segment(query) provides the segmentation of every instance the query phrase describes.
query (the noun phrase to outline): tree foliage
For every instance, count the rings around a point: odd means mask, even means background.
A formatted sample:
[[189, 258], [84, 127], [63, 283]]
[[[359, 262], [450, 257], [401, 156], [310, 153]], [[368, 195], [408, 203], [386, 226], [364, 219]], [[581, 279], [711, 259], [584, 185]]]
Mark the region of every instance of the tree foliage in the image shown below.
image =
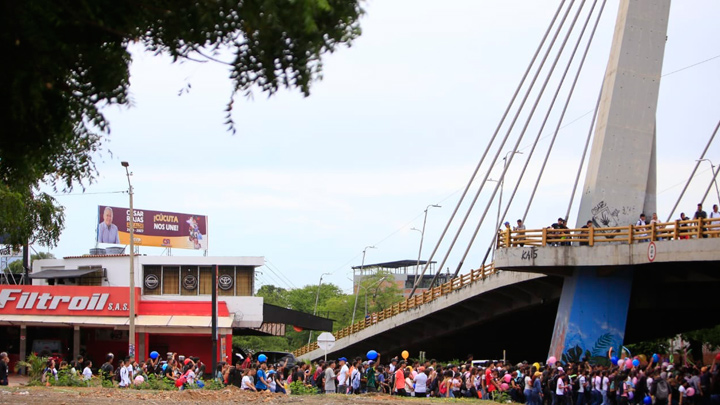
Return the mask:
[[[7, 268], [11, 273], [18, 274], [24, 273], [23, 265], [22, 264], [22, 260], [15, 260], [8, 265]], [[52, 253], [44, 252], [39, 252], [39, 253], [31, 255], [30, 260], [30, 266], [32, 266], [32, 262], [36, 260], [45, 259], [55, 259], [55, 257]]]
[[[350, 324], [355, 300], [355, 294], [345, 294], [337, 285], [324, 283], [318, 289], [318, 285], [307, 285], [301, 288], [286, 289], [272, 285], [263, 285], [258, 291], [256, 295], [264, 298], [265, 303], [312, 314], [315, 310], [315, 302], [317, 297], [317, 316], [333, 318], [333, 329], [336, 331]], [[385, 309], [402, 300], [402, 292], [394, 283], [379, 280], [389, 275], [382, 273], [364, 278], [359, 289], [356, 321], [362, 320], [365, 314], [365, 299], [367, 295], [369, 313]], [[285, 337], [243, 337], [235, 339], [234, 343], [241, 347], [256, 350], [293, 350], [307, 344], [310, 332], [306, 330], [297, 331], [293, 329], [293, 325], [287, 325]]]
[[0, 51], [4, 56], [4, 63], [0, 65], [0, 92], [6, 99], [6, 108], [0, 109], [0, 118], [4, 125], [0, 147], [0, 235], [7, 235], [7, 243], [18, 245], [31, 238], [42, 244], [55, 245], [63, 226], [63, 211], [51, 197], [37, 190], [42, 182], [64, 191], [91, 183], [97, 174], [93, 159], [111, 129], [100, 109], [110, 105], [128, 106], [131, 56], [127, 47], [136, 43], [147, 51], [171, 56], [173, 61], [186, 60], [217, 61], [227, 54], [233, 55], [227, 64], [233, 87], [227, 109], [227, 125], [234, 132], [231, 114], [234, 94], [249, 94], [254, 87], [271, 95], [281, 88], [296, 88], [308, 96], [313, 81], [321, 77], [323, 54], [349, 44], [360, 34], [359, 19], [363, 12], [357, 0], [220, 0], [212, 1], [160, 0], [148, 3], [98, 0], [26, 0], [3, 2], [0, 14]]

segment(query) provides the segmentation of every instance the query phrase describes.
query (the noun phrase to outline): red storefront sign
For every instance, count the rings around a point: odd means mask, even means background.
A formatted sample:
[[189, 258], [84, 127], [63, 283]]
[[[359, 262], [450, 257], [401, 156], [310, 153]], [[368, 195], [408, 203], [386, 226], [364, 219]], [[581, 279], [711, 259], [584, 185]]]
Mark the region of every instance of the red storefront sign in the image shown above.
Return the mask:
[[58, 316], [69, 315], [92, 316], [129, 316], [129, 289], [125, 287], [66, 286], [36, 286], [24, 285], [8, 286], [0, 286], [0, 315], [15, 315], [28, 314]]

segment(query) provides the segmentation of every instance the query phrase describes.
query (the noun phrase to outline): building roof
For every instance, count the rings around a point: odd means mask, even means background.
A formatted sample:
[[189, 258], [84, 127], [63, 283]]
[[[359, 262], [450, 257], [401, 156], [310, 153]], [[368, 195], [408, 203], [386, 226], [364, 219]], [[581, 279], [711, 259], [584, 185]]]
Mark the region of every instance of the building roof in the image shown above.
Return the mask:
[[[375, 267], [386, 268], [394, 268], [392, 269], [401, 268], [415, 266], [418, 264], [418, 260], [412, 260], [408, 259], [406, 260], [401, 260], [381, 263], [371, 264], [366, 264], [362, 266], [356, 266], [352, 267], [353, 270], [358, 269]], [[420, 265], [424, 265], [428, 263], [427, 261], [421, 260], [419, 262]], [[432, 260], [431, 264], [435, 264], [436, 262]]]

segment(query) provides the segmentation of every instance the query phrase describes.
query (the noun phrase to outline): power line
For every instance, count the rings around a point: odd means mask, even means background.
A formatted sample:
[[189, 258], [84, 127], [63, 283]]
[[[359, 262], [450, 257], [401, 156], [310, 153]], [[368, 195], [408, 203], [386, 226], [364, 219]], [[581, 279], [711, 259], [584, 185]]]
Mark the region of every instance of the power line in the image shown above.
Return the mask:
[[662, 75], [661, 77], [665, 77], [685, 70], [705, 63], [711, 61], [715, 59], [720, 58], [720, 55], [717, 55], [702, 61], [689, 65]]
[[285, 278], [283, 279], [288, 282], [293, 288], [297, 288], [291, 280], [285, 276], [283, 272], [275, 265], [270, 260], [266, 258], [266, 262], [272, 265], [278, 273], [281, 278]]

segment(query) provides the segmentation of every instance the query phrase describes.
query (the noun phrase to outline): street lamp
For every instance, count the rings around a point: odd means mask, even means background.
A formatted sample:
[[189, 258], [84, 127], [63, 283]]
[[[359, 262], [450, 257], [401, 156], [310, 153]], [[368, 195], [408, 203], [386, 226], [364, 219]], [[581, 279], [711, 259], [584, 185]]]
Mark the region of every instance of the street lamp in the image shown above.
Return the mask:
[[129, 163], [123, 160], [121, 164], [125, 169], [129, 187], [129, 201], [130, 221], [129, 225], [130, 245], [130, 263], [129, 286], [130, 290], [129, 317], [129, 342], [128, 357], [135, 357], [135, 285], [134, 262], [134, 220], [133, 197], [133, 188], [130, 181]]
[[[441, 208], [441, 206], [437, 204], [428, 205], [424, 211], [424, 218], [422, 230], [420, 230], [421, 236], [417, 262], [415, 272], [414, 282], [413, 285], [417, 282], [418, 275], [418, 271], [420, 264], [421, 254], [423, 245], [425, 228], [427, 219], [428, 211], [431, 208]], [[412, 228], [416, 230], [418, 229]]]
[[[358, 287], [355, 292], [355, 299], [352, 317], [351, 324], [352, 326], [354, 323], [354, 319], [355, 319], [357, 303], [359, 290], [359, 287]], [[367, 249], [374, 249], [377, 247], [373, 246], [366, 246], [363, 251], [363, 256], [361, 266], [361, 276], [362, 278], [364, 267], [364, 263]], [[361, 284], [358, 281], [358, 286]], [[354, 272], [353, 274], [353, 279], [354, 277]]]
[[365, 318], [367, 318], [368, 314], [368, 299], [367, 301], [368, 290], [373, 287], [379, 287], [382, 282], [388, 278], [388, 276], [384, 276], [376, 282], [371, 285], [372, 286], [365, 287], [358, 283], [358, 286], [363, 288], [365, 291]]
[[[711, 169], [713, 176], [713, 182], [715, 186], [718, 200], [718, 204], [720, 204], [720, 190], [718, 189], [717, 178], [717, 171], [715, 170], [715, 166], [710, 159], [704, 158], [702, 159], [696, 160], [699, 162], [706, 161], [711, 164]], [[711, 187], [711, 185], [709, 185], [707, 190], [703, 198], [703, 200], [707, 197], [707, 193], [708, 194]]]
[[[323, 277], [326, 275], [331, 275], [331, 273], [322, 273], [320, 277], [317, 291], [313, 315], [317, 315], [317, 310], [319, 298], [320, 291]], [[308, 340], [308, 345], [310, 344], [312, 337], [313, 332], [311, 329]]]
[[500, 224], [500, 220], [501, 222], [500, 216], [502, 201], [504, 185], [504, 178], [506, 170], [507, 162], [508, 157], [512, 154], [522, 154], [521, 151], [514, 150], [507, 153], [503, 159], [503, 172], [499, 181], [500, 183], [500, 194], [499, 198], [498, 209], [497, 227], [499, 230]]

